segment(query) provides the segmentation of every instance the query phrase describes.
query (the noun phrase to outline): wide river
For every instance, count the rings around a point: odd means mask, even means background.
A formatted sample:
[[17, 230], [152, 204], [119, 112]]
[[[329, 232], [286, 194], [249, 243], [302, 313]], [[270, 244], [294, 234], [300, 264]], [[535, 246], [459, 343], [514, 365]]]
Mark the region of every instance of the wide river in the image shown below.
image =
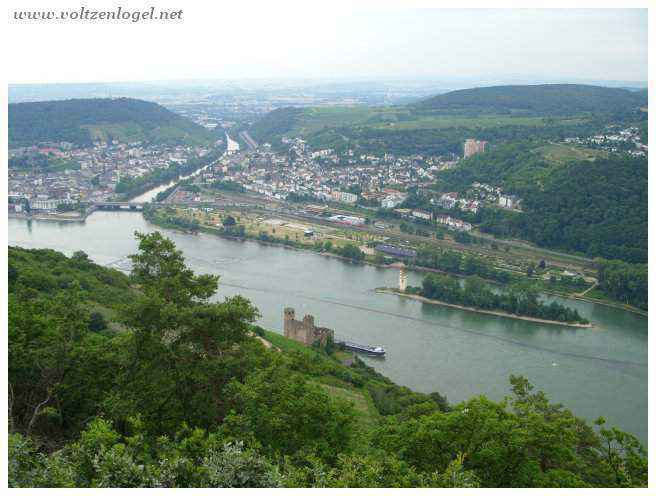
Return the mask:
[[[481, 394], [499, 400], [509, 393], [509, 374], [522, 374], [553, 401], [562, 403], [576, 414], [591, 420], [604, 415], [610, 424], [633, 433], [647, 442], [647, 318], [614, 308], [571, 300], [564, 301], [594, 323], [594, 329], [580, 329], [538, 324], [426, 304], [392, 295], [374, 294], [375, 287], [398, 285], [398, 271], [367, 266], [359, 266], [311, 253], [247, 242], [230, 241], [209, 235], [189, 235], [173, 231], [165, 231], [184, 253], [188, 263], [196, 272], [220, 274], [219, 297], [241, 294], [253, 301], [261, 312], [260, 325], [281, 332], [284, 306], [294, 307], [299, 318], [307, 313], [314, 314], [317, 325], [334, 328], [337, 336], [365, 344], [382, 345], [388, 350], [386, 359], [365, 358], [366, 362], [396, 382], [422, 392], [440, 391], [453, 403]], [[137, 251], [133, 231], [149, 232], [155, 230], [138, 212], [94, 212], [84, 223], [72, 223], [9, 219], [9, 244], [32, 248], [51, 248], [69, 254], [82, 249], [97, 263], [123, 269], [127, 267], [126, 256]], [[421, 274], [409, 273], [409, 284], [420, 284]]]

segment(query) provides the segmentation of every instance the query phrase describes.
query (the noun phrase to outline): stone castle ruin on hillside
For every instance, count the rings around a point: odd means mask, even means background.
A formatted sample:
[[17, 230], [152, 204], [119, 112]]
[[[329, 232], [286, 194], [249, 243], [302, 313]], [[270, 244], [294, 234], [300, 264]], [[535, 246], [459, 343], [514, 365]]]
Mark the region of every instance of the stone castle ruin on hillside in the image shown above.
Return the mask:
[[311, 346], [318, 341], [322, 346], [326, 345], [329, 339], [334, 340], [334, 330], [322, 327], [316, 327], [314, 324], [314, 316], [310, 315], [305, 315], [301, 321], [295, 319], [295, 310], [289, 307], [284, 309], [284, 336], [288, 338], [302, 343], [308, 346]]

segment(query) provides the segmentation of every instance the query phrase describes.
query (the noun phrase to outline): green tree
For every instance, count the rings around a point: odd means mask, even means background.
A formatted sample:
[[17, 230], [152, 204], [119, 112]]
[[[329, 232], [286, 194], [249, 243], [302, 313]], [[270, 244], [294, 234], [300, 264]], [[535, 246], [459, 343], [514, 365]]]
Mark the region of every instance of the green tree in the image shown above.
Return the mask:
[[89, 324], [88, 326], [90, 331], [97, 332], [103, 330], [107, 328], [107, 323], [103, 315], [99, 312], [92, 312], [90, 315]]

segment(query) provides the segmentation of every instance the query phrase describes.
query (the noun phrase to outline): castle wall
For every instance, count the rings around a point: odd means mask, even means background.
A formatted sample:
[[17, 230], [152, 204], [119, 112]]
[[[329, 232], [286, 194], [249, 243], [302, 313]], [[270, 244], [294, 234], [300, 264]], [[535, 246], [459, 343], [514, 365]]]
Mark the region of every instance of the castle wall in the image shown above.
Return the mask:
[[333, 329], [315, 327], [314, 322], [314, 317], [311, 315], [306, 315], [302, 321], [296, 320], [294, 310], [287, 307], [284, 311], [284, 335], [288, 338], [302, 343], [307, 346], [311, 346], [318, 341], [324, 346], [327, 342], [329, 337], [334, 339], [334, 333]]

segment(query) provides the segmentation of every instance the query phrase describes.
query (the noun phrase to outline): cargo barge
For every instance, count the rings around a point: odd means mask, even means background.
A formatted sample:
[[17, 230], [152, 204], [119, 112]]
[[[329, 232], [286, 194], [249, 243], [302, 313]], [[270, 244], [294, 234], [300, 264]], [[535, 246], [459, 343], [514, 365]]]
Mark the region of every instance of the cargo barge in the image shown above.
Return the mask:
[[368, 346], [346, 341], [338, 341], [337, 344], [343, 345], [345, 349], [358, 353], [360, 353], [372, 356], [384, 357], [386, 353], [385, 349], [381, 346]]

